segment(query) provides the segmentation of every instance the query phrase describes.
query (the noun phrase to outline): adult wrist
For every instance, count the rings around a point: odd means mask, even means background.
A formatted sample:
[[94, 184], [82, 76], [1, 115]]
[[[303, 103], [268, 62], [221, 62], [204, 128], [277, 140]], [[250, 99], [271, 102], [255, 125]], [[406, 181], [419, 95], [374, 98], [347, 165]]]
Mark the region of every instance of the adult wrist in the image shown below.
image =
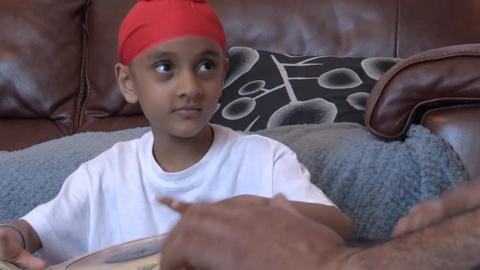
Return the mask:
[[9, 229], [16, 232], [19, 236], [21, 240], [21, 245], [24, 250], [26, 250], [26, 238], [22, 231], [17, 227], [11, 224], [0, 224], [0, 228]]
[[353, 248], [352, 248], [342, 256], [339, 256], [338, 261], [340, 261], [336, 269], [341, 270], [373, 270], [371, 263], [371, 259], [367, 258], [365, 255], [365, 248], [357, 247]]

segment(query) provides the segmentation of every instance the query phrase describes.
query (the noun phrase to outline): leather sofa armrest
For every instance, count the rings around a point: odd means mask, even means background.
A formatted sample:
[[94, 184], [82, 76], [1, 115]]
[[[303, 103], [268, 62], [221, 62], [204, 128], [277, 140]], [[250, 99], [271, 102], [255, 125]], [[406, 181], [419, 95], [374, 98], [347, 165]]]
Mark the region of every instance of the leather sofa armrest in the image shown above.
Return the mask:
[[464, 44], [456, 46], [445, 47], [424, 52], [411, 56], [393, 67], [377, 82], [368, 100], [365, 119], [367, 127], [375, 134], [386, 139], [400, 139], [404, 137], [411, 123], [420, 123], [423, 115], [430, 110], [468, 104], [480, 104], [480, 44]]
[[434, 109], [427, 112], [422, 116], [421, 124], [426, 127], [449, 143], [458, 156], [460, 160], [467, 172], [470, 179], [480, 179], [480, 140], [477, 139], [480, 135], [480, 104], [473, 104], [475, 105], [458, 106]]

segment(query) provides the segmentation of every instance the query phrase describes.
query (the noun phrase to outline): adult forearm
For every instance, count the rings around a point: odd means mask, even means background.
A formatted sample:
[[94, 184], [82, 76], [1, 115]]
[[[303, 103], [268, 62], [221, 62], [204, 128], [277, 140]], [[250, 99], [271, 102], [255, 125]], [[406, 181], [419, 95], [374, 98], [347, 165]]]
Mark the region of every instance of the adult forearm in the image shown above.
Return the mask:
[[354, 254], [351, 255], [345, 268], [349, 270], [364, 270], [387, 269], [391, 270], [402, 269], [422, 269], [426, 270], [433, 269], [453, 270], [470, 269], [480, 263], [480, 259], [478, 255], [480, 252], [480, 210], [477, 209], [416, 232], [409, 234], [369, 248], [357, 250]]

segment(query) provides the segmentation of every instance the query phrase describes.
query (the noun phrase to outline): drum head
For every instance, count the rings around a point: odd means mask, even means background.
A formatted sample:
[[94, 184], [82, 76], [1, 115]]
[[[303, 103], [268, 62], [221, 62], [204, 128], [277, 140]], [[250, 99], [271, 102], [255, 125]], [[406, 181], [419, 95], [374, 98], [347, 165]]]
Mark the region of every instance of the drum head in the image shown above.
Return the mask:
[[160, 251], [164, 241], [165, 235], [159, 235], [157, 236], [149, 237], [117, 245], [91, 253], [86, 255], [49, 268], [52, 270], [95, 270], [111, 269], [120, 270], [160, 270]]
[[0, 262], [0, 270], [20, 270], [20, 268], [19, 268], [14, 265], [13, 264], [1, 261]]

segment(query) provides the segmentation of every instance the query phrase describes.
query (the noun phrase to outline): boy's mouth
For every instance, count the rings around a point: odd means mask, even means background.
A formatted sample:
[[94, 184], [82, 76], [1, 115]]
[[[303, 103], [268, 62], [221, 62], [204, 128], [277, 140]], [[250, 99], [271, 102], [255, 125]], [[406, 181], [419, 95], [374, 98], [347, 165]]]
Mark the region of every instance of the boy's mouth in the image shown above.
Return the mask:
[[173, 109], [173, 113], [182, 117], [188, 118], [197, 116], [198, 115], [201, 113], [202, 109], [200, 106], [184, 106], [182, 107], [181, 107]]

